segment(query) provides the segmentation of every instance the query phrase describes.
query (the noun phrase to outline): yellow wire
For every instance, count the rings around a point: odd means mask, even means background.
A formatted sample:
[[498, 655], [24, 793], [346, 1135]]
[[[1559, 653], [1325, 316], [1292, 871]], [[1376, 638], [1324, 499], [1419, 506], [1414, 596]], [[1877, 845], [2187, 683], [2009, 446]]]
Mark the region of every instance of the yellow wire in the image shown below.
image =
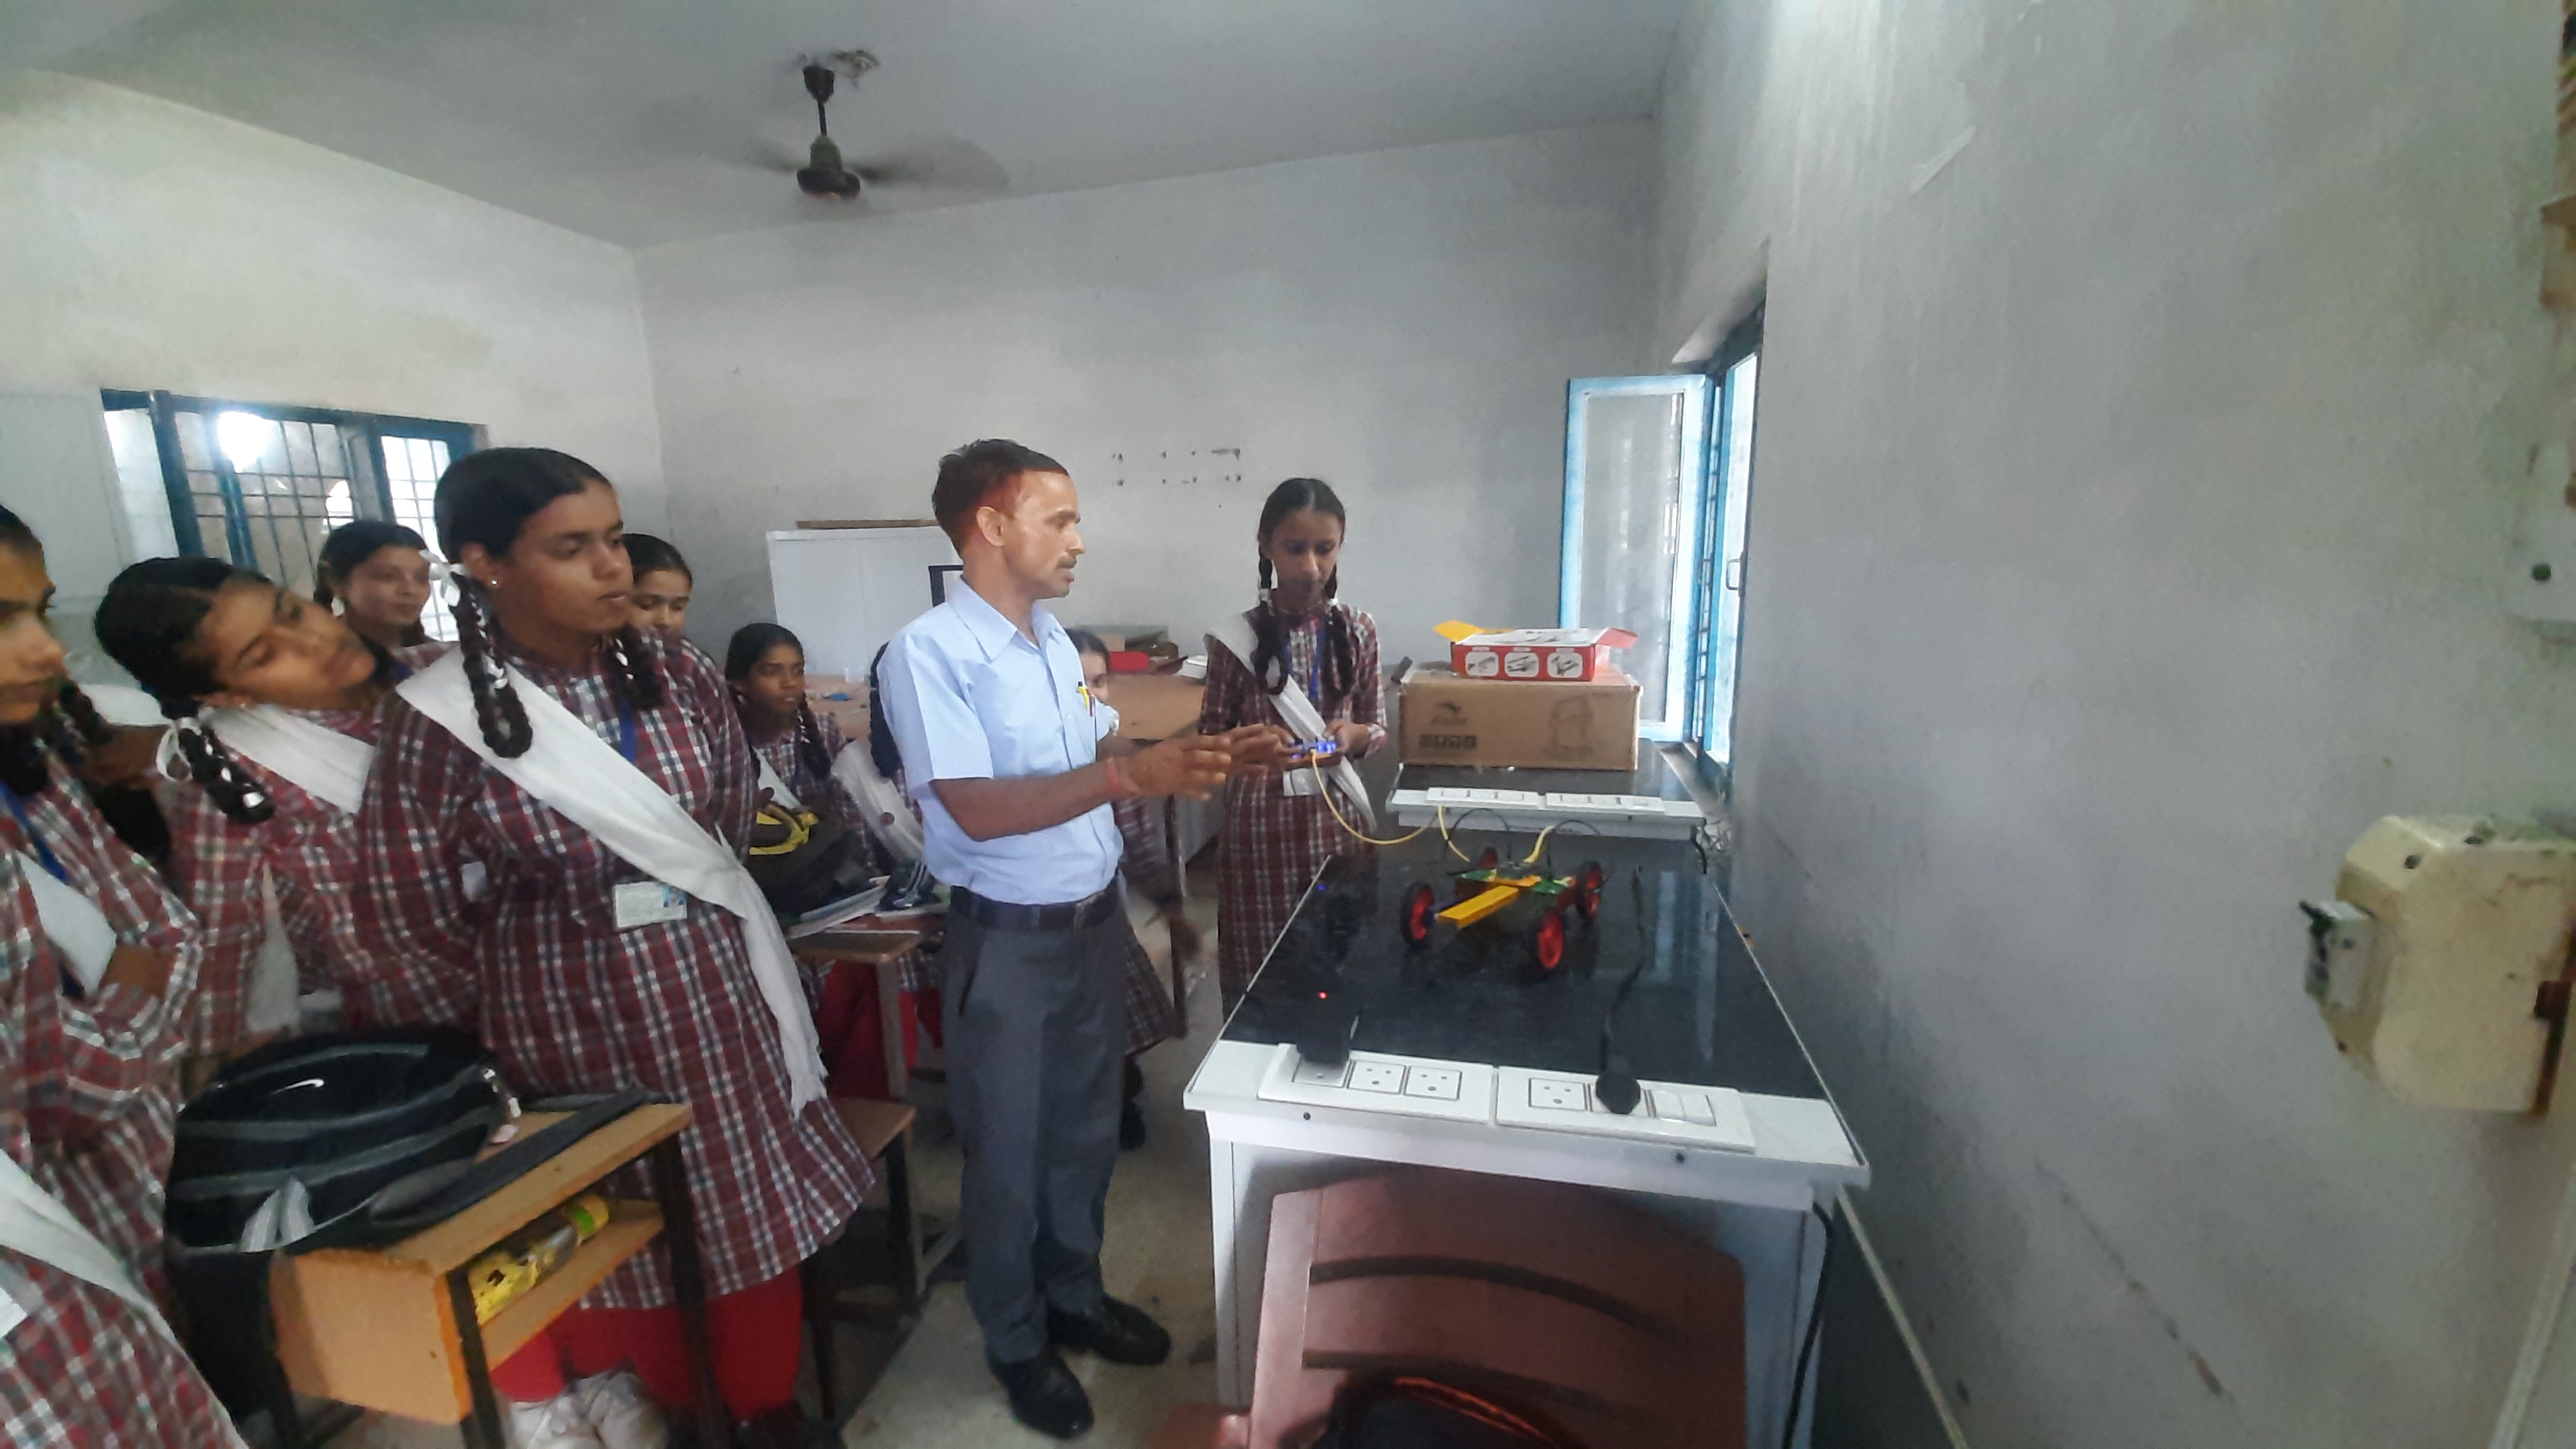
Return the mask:
[[[1321, 756], [1309, 755], [1307, 763], [1315, 775], [1318, 793], [1326, 800], [1328, 809], [1339, 826], [1354, 838], [1374, 846], [1392, 846], [1408, 843], [1433, 827], [1429, 825], [1417, 828], [1408, 834], [1390, 839], [1380, 839], [1369, 836], [1351, 824], [1338, 809], [1330, 784], [1321, 772]], [[1435, 807], [1435, 823], [1440, 825], [1444, 841], [1449, 837], [1439, 809]]]
[[[1322, 773], [1320, 755], [1309, 754], [1306, 763], [1315, 776], [1318, 792], [1324, 799], [1336, 823], [1353, 838], [1375, 846], [1393, 846], [1408, 843], [1436, 826], [1440, 831], [1443, 843], [1454, 857], [1473, 866], [1476, 862], [1457, 847], [1445, 819], [1445, 808], [1434, 805], [1434, 821], [1404, 835], [1390, 839], [1380, 839], [1369, 836], [1351, 824], [1339, 810], [1329, 783]], [[1540, 859], [1548, 839], [1562, 821], [1545, 827], [1540, 833], [1521, 865], [1533, 865]]]

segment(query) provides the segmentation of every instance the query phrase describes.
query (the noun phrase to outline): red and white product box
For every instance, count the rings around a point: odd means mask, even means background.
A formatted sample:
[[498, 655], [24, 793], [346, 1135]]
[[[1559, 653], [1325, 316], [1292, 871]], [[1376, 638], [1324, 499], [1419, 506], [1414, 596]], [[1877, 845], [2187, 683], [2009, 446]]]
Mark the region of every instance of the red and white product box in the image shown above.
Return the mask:
[[1586, 683], [1609, 668], [1609, 652], [1635, 644], [1636, 636], [1622, 629], [1530, 629], [1471, 634], [1452, 642], [1452, 666], [1464, 678]]

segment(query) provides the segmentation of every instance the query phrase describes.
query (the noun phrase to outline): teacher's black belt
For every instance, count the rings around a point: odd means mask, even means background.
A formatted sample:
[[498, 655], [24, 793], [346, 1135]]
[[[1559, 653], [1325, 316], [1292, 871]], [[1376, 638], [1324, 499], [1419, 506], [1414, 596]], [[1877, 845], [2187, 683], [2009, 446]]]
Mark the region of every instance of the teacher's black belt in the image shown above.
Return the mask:
[[1107, 921], [1119, 907], [1120, 897], [1114, 886], [1072, 903], [1033, 905], [1005, 902], [983, 897], [963, 888], [952, 888], [949, 911], [988, 929], [1017, 932], [1058, 930], [1089, 927]]

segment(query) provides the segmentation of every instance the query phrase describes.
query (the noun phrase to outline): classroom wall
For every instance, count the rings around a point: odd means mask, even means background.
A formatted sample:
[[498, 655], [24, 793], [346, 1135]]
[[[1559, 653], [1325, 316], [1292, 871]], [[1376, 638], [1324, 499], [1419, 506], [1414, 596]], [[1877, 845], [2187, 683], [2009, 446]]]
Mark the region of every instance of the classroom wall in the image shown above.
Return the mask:
[[1553, 620], [1565, 380], [1624, 368], [1638, 352], [1650, 127], [1629, 124], [1354, 155], [1176, 180], [903, 215], [867, 216], [647, 250], [639, 255], [678, 538], [699, 574], [690, 632], [709, 645], [771, 609], [763, 532], [813, 518], [924, 517], [939, 455], [976, 436], [1014, 436], [1065, 461], [1082, 490], [1089, 555], [1061, 615], [1070, 621], [1166, 622], [1194, 640], [1220, 613], [1252, 602], [1258, 505], [1275, 482], [1301, 473], [1331, 480], [1352, 509], [1344, 595], [1377, 615], [1389, 660], [1441, 647], [1429, 627], [1455, 615], [1501, 625]]
[[[484, 424], [494, 442], [564, 447], [597, 463], [625, 489], [630, 519], [661, 521], [661, 451], [631, 258], [622, 250], [296, 140], [105, 84], [31, 71], [0, 79], [0, 385], [0, 389], [96, 410], [99, 387], [157, 389], [249, 401], [342, 407]], [[114, 487], [112, 475], [80, 486]]]
[[2505, 615], [2498, 601], [2525, 467], [2551, 423], [2552, 325], [2537, 304], [2540, 201], [2550, 193], [2555, 4], [2310, 0], [2282, 5], [1703, 2], [1667, 79], [1653, 257], [1653, 360], [1702, 347], [1767, 280], [1742, 683], [1735, 888], [1744, 919], [1876, 1167], [1862, 1207], [1973, 1443], [2020, 1446], [2456, 1446], [2486, 1443], [2539, 1278], [2540, 1251], [2568, 1169], [2571, 1108], [2546, 1123], [2403, 1106], [2340, 1057], [2300, 987], [2301, 897], [2331, 892], [2341, 855], [2375, 816], [2576, 805], [2576, 651]]

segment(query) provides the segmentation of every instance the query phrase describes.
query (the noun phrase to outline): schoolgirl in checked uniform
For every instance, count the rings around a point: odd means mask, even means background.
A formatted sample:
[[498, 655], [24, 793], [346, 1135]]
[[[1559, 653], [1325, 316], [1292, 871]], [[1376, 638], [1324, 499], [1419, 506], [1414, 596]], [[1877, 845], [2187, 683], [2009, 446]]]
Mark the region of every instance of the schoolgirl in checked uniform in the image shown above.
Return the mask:
[[[686, 643], [645, 638], [626, 619], [630, 577], [614, 489], [590, 466], [549, 449], [491, 449], [456, 462], [438, 484], [439, 541], [458, 568], [460, 651], [404, 684], [386, 716], [359, 826], [366, 891], [357, 918], [372, 962], [427, 957], [470, 984], [474, 1025], [520, 1092], [540, 1096], [638, 1085], [691, 1105], [696, 1123], [682, 1138], [709, 1282], [718, 1376], [734, 1415], [750, 1420], [792, 1415], [798, 1341], [797, 1265], [845, 1223], [871, 1180], [861, 1151], [819, 1096], [798, 1104], [791, 1080], [820, 1085], [805, 1007], [777, 945], [791, 1007], [775, 995], [746, 918], [662, 885], [565, 813], [578, 799], [542, 799], [509, 773], [543, 763], [540, 723], [569, 718], [632, 765], [580, 783], [583, 793], [641, 773], [657, 805], [685, 810], [682, 827], [738, 857], [755, 802], [755, 762], [716, 667]], [[595, 1375], [631, 1356], [655, 1398], [672, 1405], [694, 1397], [680, 1360], [671, 1286], [656, 1254], [622, 1266], [572, 1314], [558, 1339], [515, 1357], [495, 1382], [522, 1402], [560, 1388], [562, 1370]], [[469, 900], [458, 876], [467, 860], [485, 864], [489, 892]], [[414, 1003], [420, 1019], [455, 1020], [444, 991]]]

